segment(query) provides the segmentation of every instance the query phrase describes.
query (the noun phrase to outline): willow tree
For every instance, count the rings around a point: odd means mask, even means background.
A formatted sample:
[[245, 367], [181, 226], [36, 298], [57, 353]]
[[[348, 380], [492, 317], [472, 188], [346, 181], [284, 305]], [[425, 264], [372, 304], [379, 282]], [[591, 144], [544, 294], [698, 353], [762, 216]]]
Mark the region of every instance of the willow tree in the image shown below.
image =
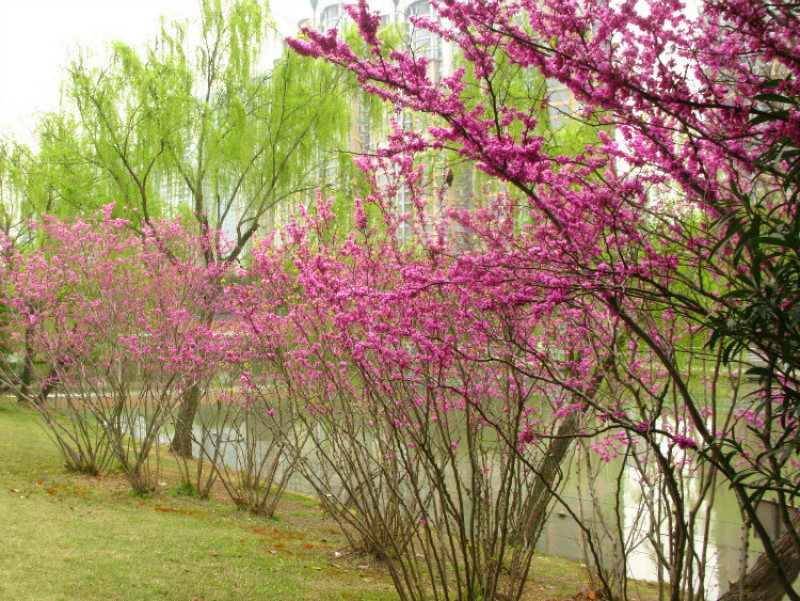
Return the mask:
[[[202, 0], [199, 23], [162, 22], [160, 33], [141, 51], [122, 43], [112, 44], [103, 60], [81, 50], [69, 67], [64, 89], [64, 114], [76, 114], [74, 126], [66, 133], [67, 123], [43, 122], [41, 131], [61, 125], [63, 136], [43, 139], [41, 155], [47, 165], [80, 165], [89, 196], [115, 203], [115, 215], [128, 218], [135, 228], [156, 218], [181, 215], [194, 221], [206, 236], [227, 236], [229, 244], [205, 244], [205, 262], [231, 264], [239, 261], [255, 235], [269, 228], [276, 207], [306, 200], [314, 189], [325, 184], [320, 167], [344, 145], [349, 132], [350, 97], [346, 90], [346, 73], [286, 51], [268, 70], [262, 55], [272, 28], [265, 0]], [[191, 426], [199, 399], [199, 390], [187, 389], [178, 420], [174, 449], [185, 456], [191, 453]], [[76, 197], [67, 172], [53, 178], [51, 195], [63, 199]], [[94, 210], [96, 202], [89, 201], [85, 208]], [[201, 316], [210, 323], [214, 314]]]
[[8, 235], [18, 219], [19, 207], [18, 181], [20, 160], [27, 152], [26, 148], [10, 140], [0, 139], [0, 230]]

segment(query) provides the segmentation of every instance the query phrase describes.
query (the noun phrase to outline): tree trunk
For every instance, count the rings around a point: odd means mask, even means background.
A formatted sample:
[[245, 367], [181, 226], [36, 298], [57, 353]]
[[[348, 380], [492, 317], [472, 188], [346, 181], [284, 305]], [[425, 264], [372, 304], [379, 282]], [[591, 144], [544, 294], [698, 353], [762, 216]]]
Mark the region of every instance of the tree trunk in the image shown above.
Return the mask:
[[[175, 423], [175, 433], [169, 449], [178, 456], [187, 459], [192, 458], [193, 423], [199, 404], [201, 396], [201, 387], [196, 381], [184, 392], [182, 400], [178, 408], [178, 414]], [[214, 318], [214, 313], [209, 310], [204, 313], [202, 323], [205, 328], [210, 328]], [[210, 265], [212, 257], [206, 256], [206, 266]]]
[[[560, 467], [567, 455], [574, 441], [574, 436], [579, 432], [579, 423], [575, 413], [569, 413], [562, 422], [555, 437], [550, 440], [547, 451], [539, 467], [538, 477], [527, 503], [525, 525], [526, 532], [521, 533], [526, 544], [531, 545], [536, 545], [547, 518], [547, 508], [553, 497], [553, 491], [559, 489], [563, 474]], [[591, 384], [585, 393], [585, 398], [594, 399], [605, 377], [600, 368], [596, 368], [591, 378]], [[603, 371], [609, 369], [614, 360], [613, 355], [609, 355], [605, 360], [602, 366]], [[572, 399], [574, 403], [584, 400], [576, 393]]]
[[64, 366], [59, 362], [58, 368], [52, 366], [49, 372], [43, 383], [40, 391], [36, 397], [36, 402], [38, 405], [42, 405], [46, 402], [49, 395], [56, 390], [57, 387], [60, 382], [60, 378], [58, 374], [58, 369]]
[[177, 455], [184, 458], [192, 458], [192, 431], [195, 414], [199, 405], [200, 395], [200, 390], [199, 385], [194, 384], [184, 392], [182, 401], [179, 406], [178, 413], [175, 425], [175, 433], [170, 448]]
[[539, 467], [539, 474], [527, 503], [525, 524], [528, 530], [523, 535], [526, 544], [535, 545], [546, 520], [547, 514], [547, 508], [552, 498], [551, 489], [559, 489], [559, 483], [563, 476], [560, 468], [574, 440], [574, 436], [578, 430], [578, 421], [574, 414], [569, 414], [564, 420], [560, 426], [556, 436], [550, 440], [547, 451]]
[[12, 366], [4, 360], [0, 360], [0, 393], [11, 391], [13, 387], [8, 383], [15, 379]]
[[32, 402], [31, 386], [33, 378], [34, 365], [33, 360], [33, 354], [34, 352], [31, 340], [32, 328], [28, 327], [25, 334], [25, 351], [22, 370], [18, 380], [17, 395], [17, 401], [21, 404], [26, 404]]
[[[781, 601], [786, 593], [776, 575], [775, 567], [764, 552], [757, 560], [750, 571], [738, 582], [731, 584], [730, 590], [720, 597], [719, 601]], [[776, 555], [780, 558], [780, 564], [790, 583], [794, 583], [800, 571], [800, 553], [792, 540], [792, 531], [787, 531], [773, 543]], [[800, 513], [792, 520], [796, 530], [800, 530]], [[740, 589], [743, 583], [744, 597], [740, 596]]]

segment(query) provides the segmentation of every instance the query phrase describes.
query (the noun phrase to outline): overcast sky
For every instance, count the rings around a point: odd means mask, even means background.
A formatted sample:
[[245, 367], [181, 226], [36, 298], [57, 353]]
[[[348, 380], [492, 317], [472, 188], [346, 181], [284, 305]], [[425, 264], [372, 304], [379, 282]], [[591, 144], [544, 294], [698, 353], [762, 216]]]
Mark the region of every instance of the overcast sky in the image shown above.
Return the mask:
[[[71, 50], [79, 43], [101, 52], [107, 42], [117, 40], [140, 46], [158, 32], [160, 16], [179, 18], [195, 18], [198, 14], [199, 0], [0, 0], [0, 133], [6, 134], [10, 131], [21, 141], [29, 141], [35, 120], [33, 116], [36, 112], [52, 110], [58, 105], [59, 85], [63, 78], [62, 67], [67, 64]], [[299, 20], [312, 14], [309, 0], [271, 0], [271, 6], [274, 18], [283, 36], [293, 32]]]

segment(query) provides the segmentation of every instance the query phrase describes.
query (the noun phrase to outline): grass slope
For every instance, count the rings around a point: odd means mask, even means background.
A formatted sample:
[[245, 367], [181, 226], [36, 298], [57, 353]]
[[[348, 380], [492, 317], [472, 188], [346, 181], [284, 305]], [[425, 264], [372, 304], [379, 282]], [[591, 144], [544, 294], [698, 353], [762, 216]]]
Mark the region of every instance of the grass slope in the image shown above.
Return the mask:
[[[312, 499], [289, 494], [278, 508], [279, 520], [259, 518], [235, 509], [220, 496], [208, 501], [177, 495], [177, 471], [167, 468], [163, 490], [144, 498], [131, 496], [126, 482], [119, 476], [92, 478], [66, 473], [57, 450], [27, 412], [7, 399], [0, 399], [0, 598], [21, 601], [121, 600], [220, 601], [253, 600], [385, 600], [397, 598], [386, 569], [370, 556], [347, 554], [345, 541], [334, 522], [325, 516]], [[536, 556], [525, 599], [533, 601], [576, 599], [586, 590], [585, 577], [577, 565], [566, 560]]]

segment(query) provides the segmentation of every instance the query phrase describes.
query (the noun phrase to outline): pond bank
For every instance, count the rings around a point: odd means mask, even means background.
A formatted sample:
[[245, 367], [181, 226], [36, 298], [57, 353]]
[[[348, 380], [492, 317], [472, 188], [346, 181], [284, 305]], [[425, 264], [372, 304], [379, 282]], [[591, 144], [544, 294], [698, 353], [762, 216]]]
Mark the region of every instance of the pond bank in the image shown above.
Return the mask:
[[[299, 495], [288, 495], [278, 508], [278, 520], [264, 519], [233, 508], [217, 490], [208, 501], [179, 494], [177, 465], [167, 458], [161, 490], [145, 497], [132, 497], [122, 476], [88, 477], [66, 473], [56, 449], [26, 411], [16, 406], [14, 399], [0, 398], [0, 527], [4, 548], [0, 555], [0, 599], [42, 600], [151, 600], [200, 599], [204, 601], [233, 601], [255, 599], [390, 600], [398, 598], [382, 564], [368, 555], [350, 553], [336, 525], [319, 508], [317, 502]], [[555, 601], [584, 598], [589, 588], [579, 563], [543, 555], [535, 557], [524, 601]], [[641, 584], [643, 600], [649, 597], [650, 587]]]

